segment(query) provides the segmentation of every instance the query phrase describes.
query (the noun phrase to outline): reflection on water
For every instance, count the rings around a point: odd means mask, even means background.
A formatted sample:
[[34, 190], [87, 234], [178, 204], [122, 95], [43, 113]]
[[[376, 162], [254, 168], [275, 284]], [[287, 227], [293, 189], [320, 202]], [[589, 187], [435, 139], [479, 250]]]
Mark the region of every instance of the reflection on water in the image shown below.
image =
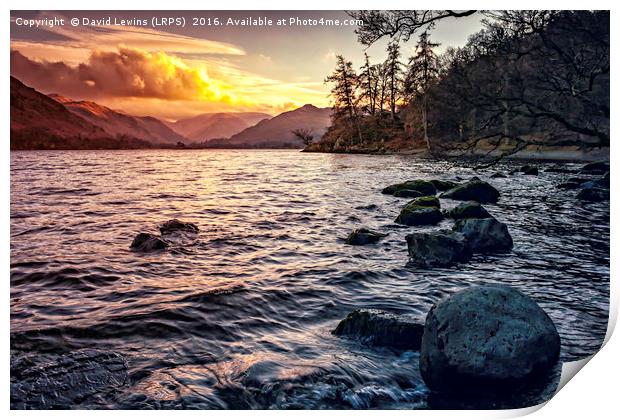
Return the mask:
[[[553, 187], [570, 175], [550, 173], [490, 180], [503, 194], [498, 204], [486, 206], [491, 213], [508, 224], [516, 246], [508, 256], [479, 256], [458, 268], [425, 270], [408, 267], [405, 234], [415, 229], [392, 223], [406, 199], [379, 194], [383, 186], [408, 179], [469, 177], [476, 173], [464, 166], [409, 157], [305, 154], [289, 151], [155, 151], [11, 152], [11, 347], [13, 356], [59, 353], [84, 348], [114, 350], [126, 357], [130, 380], [116, 392], [89, 396], [79, 407], [276, 408], [423, 408], [434, 405], [418, 372], [418, 354], [364, 346], [329, 334], [339, 320], [354, 308], [378, 308], [423, 318], [433, 303], [466, 285], [499, 282], [513, 285], [536, 300], [554, 320], [562, 338], [562, 360], [580, 359], [597, 351], [605, 335], [609, 300], [609, 203], [583, 204], [574, 199], [574, 194]], [[142, 231], [156, 232], [159, 224], [173, 217], [193, 222], [201, 228], [198, 237], [177, 241], [170, 251], [138, 255], [127, 248], [135, 234]], [[351, 248], [342, 241], [350, 230], [361, 225], [390, 233], [377, 245]], [[456, 203], [442, 200], [444, 208]]]

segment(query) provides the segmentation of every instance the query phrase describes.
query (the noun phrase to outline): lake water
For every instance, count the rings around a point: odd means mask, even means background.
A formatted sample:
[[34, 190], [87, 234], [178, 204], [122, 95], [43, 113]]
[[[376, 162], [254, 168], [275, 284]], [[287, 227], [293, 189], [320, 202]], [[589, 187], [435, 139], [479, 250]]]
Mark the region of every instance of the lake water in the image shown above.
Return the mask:
[[[469, 263], [446, 269], [416, 269], [407, 265], [406, 233], [420, 228], [399, 226], [392, 222], [408, 200], [380, 194], [382, 187], [405, 180], [481, 176], [518, 165], [509, 163], [478, 174], [465, 165], [400, 156], [304, 154], [296, 151], [152, 150], [144, 151], [55, 151], [11, 152], [11, 357], [36, 359], [87, 347], [117, 352], [125, 358], [130, 376], [123, 386], [82, 397], [73, 407], [96, 408], [423, 408], [434, 407], [418, 371], [418, 353], [371, 347], [330, 334], [340, 320], [355, 308], [377, 308], [424, 318], [431, 305], [453, 292], [472, 284], [499, 283], [512, 285], [536, 300], [555, 322], [562, 338], [562, 360], [576, 360], [592, 354], [600, 347], [606, 331], [609, 300], [609, 202], [584, 204], [574, 199], [575, 192], [559, 190], [554, 186], [572, 175], [549, 173], [489, 180], [502, 194], [498, 205], [485, 205], [489, 212], [508, 225], [516, 246], [509, 255], [477, 256]], [[133, 253], [128, 247], [137, 232], [158, 232], [158, 225], [172, 218], [194, 222], [201, 228], [197, 237], [178, 241], [170, 250], [148, 254]], [[341, 240], [354, 228], [365, 226], [390, 233], [377, 245], [353, 247]], [[444, 209], [457, 204], [442, 199]]]

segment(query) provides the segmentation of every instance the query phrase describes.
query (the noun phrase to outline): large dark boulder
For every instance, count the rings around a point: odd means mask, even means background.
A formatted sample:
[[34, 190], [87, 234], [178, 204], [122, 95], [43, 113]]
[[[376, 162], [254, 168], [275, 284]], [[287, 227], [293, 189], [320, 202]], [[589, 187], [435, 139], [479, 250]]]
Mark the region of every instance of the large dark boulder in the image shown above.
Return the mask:
[[443, 219], [443, 215], [440, 210], [440, 203], [436, 196], [425, 196], [413, 200], [403, 207], [395, 222], [401, 224], [410, 226], [427, 225], [431, 225], [436, 224]]
[[416, 232], [406, 236], [411, 265], [423, 268], [444, 267], [466, 262], [470, 260], [472, 256], [472, 251], [464, 235], [450, 230], [441, 230], [430, 232]]
[[432, 195], [436, 194], [437, 190], [433, 184], [427, 181], [421, 180], [411, 180], [398, 184], [394, 184], [387, 187], [382, 190], [382, 194], [388, 194], [393, 195], [399, 190], [410, 190], [419, 191], [423, 195]]
[[498, 286], [473, 286], [460, 291], [432, 307], [427, 316], [422, 340], [420, 356], [420, 371], [425, 382], [432, 391], [450, 394], [475, 394], [479, 395], [509, 393], [529, 384], [546, 381], [558, 361], [560, 350], [560, 337], [551, 319], [533, 300], [511, 287]]
[[11, 359], [11, 409], [71, 409], [87, 398], [102, 392], [115, 390], [128, 382], [127, 366], [123, 357], [119, 354], [114, 352], [95, 349], [83, 349], [60, 355], [51, 355], [44, 357], [17, 356]]
[[581, 184], [580, 183], [572, 182], [565, 182], [560, 184], [559, 185], [558, 183], [557, 188], [567, 190], [574, 190], [580, 188]]
[[490, 178], [507, 178], [507, 174], [506, 176], [503, 172], [496, 172], [491, 175], [490, 174]]
[[511, 251], [513, 245], [513, 241], [506, 225], [491, 217], [482, 219], [462, 219], [456, 221], [453, 230], [463, 234], [474, 252], [491, 253]]
[[520, 168], [520, 172], [521, 172], [526, 175], [538, 175], [539, 172], [537, 167], [530, 165], [525, 165]]
[[610, 164], [607, 162], [601, 161], [599, 162], [595, 162], [589, 163], [583, 166], [580, 172], [584, 174], [589, 174], [602, 175], [610, 171]]
[[610, 187], [610, 176], [609, 172], [606, 172], [603, 176], [595, 181], [597, 185], [601, 188], [604, 188], [609, 189]]
[[381, 346], [387, 346], [402, 349], [419, 350], [424, 327], [423, 323], [419, 322], [412, 318], [378, 310], [364, 309], [352, 311], [346, 318], [341, 321], [332, 333], [337, 336], [344, 336], [358, 339], [367, 344]]
[[488, 212], [481, 204], [474, 201], [469, 201], [460, 204], [446, 213], [447, 216], [456, 220], [472, 218], [488, 218], [492, 217]]
[[196, 233], [200, 230], [194, 223], [188, 222], [183, 222], [177, 219], [173, 219], [166, 222], [160, 226], [160, 231], [162, 235], [170, 234], [177, 232], [183, 232]]
[[577, 200], [592, 202], [598, 202], [605, 201], [610, 199], [610, 194], [608, 189], [599, 188], [595, 187], [583, 188], [576, 196]]
[[386, 234], [365, 228], [360, 228], [352, 231], [347, 237], [345, 242], [350, 245], [364, 245], [378, 242], [378, 241], [388, 235]]
[[560, 165], [554, 165], [544, 170], [544, 172], [553, 173], [565, 173], [565, 174], [578, 172], [578, 171], [570, 169]]
[[139, 233], [134, 239], [129, 247], [134, 251], [147, 252], [162, 250], [168, 247], [169, 243], [163, 239], [156, 235], [148, 233]]
[[398, 189], [392, 194], [396, 197], [407, 198], [415, 198], [424, 196], [426, 195], [420, 192], [420, 191], [403, 188], [402, 189]]
[[486, 182], [474, 177], [467, 182], [459, 185], [445, 192], [440, 196], [443, 198], [448, 198], [456, 200], [469, 201], [476, 201], [480, 203], [495, 203], [498, 201], [500, 194], [498, 190]]
[[430, 180], [429, 182], [434, 185], [438, 192], [439, 191], [446, 191], [453, 188], [459, 184], [457, 183], [452, 181], [442, 180]]

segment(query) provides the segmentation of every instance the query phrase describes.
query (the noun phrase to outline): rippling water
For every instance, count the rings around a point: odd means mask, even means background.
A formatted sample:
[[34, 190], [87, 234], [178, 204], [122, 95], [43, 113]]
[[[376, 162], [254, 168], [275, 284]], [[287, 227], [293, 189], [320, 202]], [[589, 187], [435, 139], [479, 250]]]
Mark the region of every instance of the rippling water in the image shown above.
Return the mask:
[[[476, 256], [470, 263], [449, 269], [418, 269], [407, 266], [406, 232], [417, 230], [392, 223], [406, 199], [379, 194], [384, 185], [416, 178], [465, 178], [477, 174], [465, 165], [397, 156], [303, 154], [291, 151], [154, 151], [11, 152], [11, 357], [60, 353], [85, 348], [112, 350], [125, 356], [130, 375], [127, 383], [114, 392], [98, 393], [79, 402], [78, 407], [133, 408], [425, 408], [434, 406], [418, 372], [418, 354], [364, 346], [329, 334], [341, 318], [354, 308], [378, 308], [423, 318], [433, 303], [467, 285], [499, 282], [510, 284], [535, 299], [551, 315], [562, 337], [562, 360], [576, 360], [592, 354], [600, 347], [606, 331], [609, 299], [609, 203], [583, 204], [574, 199], [575, 192], [555, 189], [555, 185], [571, 175], [546, 173], [489, 180], [503, 193], [498, 204], [484, 207], [508, 225], [516, 246], [511, 254], [499, 256]], [[150, 254], [131, 253], [128, 246], [139, 231], [157, 232], [158, 225], [172, 217], [193, 222], [201, 227], [197, 238], [181, 238], [170, 251]], [[381, 243], [363, 247], [347, 246], [342, 240], [351, 229], [364, 226], [391, 233]], [[457, 204], [443, 199], [444, 209]], [[506, 165], [477, 175], [484, 177]]]

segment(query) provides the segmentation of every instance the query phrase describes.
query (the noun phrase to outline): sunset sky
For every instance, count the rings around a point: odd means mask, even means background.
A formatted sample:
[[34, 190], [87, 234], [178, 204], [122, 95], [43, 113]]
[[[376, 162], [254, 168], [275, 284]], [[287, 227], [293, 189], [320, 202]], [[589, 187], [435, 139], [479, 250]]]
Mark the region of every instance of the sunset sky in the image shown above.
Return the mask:
[[[93, 100], [108, 107], [137, 115], [150, 115], [169, 120], [174, 120], [207, 112], [240, 111], [259, 111], [275, 114], [310, 103], [319, 106], [329, 106], [328, 87], [322, 82], [335, 66], [335, 55], [342, 54], [357, 67], [361, 65], [364, 48], [356, 42], [355, 27], [242, 27], [238, 26], [162, 28], [131, 26], [71, 26], [67, 19], [87, 17], [93, 19], [105, 17], [118, 18], [185, 17], [190, 24], [191, 17], [217, 17], [221, 20], [263, 16], [273, 19], [294, 17], [313, 18], [349, 19], [346, 13], [330, 11], [302, 12], [298, 11], [282, 12], [145, 12], [42, 12], [11, 12], [11, 74], [30, 86], [45, 93], [57, 93], [77, 100]], [[446, 47], [463, 45], [470, 34], [480, 29], [479, 16], [443, 22], [433, 32], [433, 39], [441, 43], [440, 51]], [[30, 28], [16, 25], [16, 18], [38, 19], [57, 16], [65, 18], [65, 26]], [[366, 50], [373, 60], [383, 61], [386, 42], [380, 42]], [[413, 54], [415, 40], [404, 45], [403, 56], [408, 57]]]

